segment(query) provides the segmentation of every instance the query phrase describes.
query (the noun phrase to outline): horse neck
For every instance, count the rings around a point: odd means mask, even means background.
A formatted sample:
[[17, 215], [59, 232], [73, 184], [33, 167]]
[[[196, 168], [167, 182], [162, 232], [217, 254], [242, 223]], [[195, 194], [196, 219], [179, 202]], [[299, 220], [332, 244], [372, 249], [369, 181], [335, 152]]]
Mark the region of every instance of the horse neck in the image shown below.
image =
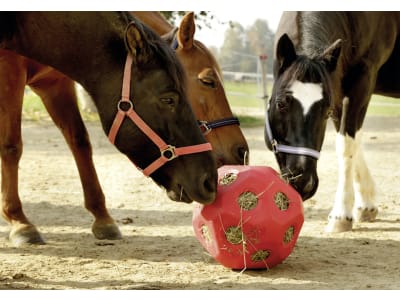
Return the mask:
[[12, 39], [6, 42], [6, 48], [44, 64], [54, 67], [81, 84], [89, 91], [94, 88], [93, 81], [99, 87], [106, 74], [113, 74], [118, 66], [118, 60], [123, 60], [126, 53], [119, 58], [115, 52], [123, 53], [124, 49], [122, 21], [110, 13], [52, 12], [18, 12], [15, 17], [15, 28]]
[[139, 11], [132, 12], [133, 15], [152, 29], [159, 35], [163, 35], [170, 32], [174, 27], [158, 12], [140, 11]]
[[127, 54], [123, 38], [123, 34], [128, 21], [124, 17], [110, 12], [98, 13], [68, 13], [22, 12], [15, 15], [15, 29], [9, 39], [2, 41], [1, 46], [46, 65], [52, 66], [74, 80], [80, 83], [91, 96], [97, 108], [104, 130], [109, 127], [114, 117], [113, 112], [110, 108], [110, 101], [116, 101], [120, 99], [124, 65]]

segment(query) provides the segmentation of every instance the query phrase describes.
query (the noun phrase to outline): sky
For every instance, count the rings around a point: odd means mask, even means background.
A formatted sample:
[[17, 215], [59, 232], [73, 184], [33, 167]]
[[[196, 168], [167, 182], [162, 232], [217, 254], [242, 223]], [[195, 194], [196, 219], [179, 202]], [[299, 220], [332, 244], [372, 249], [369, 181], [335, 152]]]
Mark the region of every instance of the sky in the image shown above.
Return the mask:
[[244, 14], [239, 11], [222, 11], [220, 10], [216, 11], [210, 11], [220, 22], [225, 24], [220, 24], [217, 22], [213, 22], [212, 28], [203, 28], [200, 30], [196, 30], [195, 38], [203, 43], [207, 46], [215, 46], [219, 49], [223, 43], [224, 39], [224, 32], [228, 29], [229, 25], [229, 21], [234, 21], [239, 23], [246, 28], [249, 26], [253, 25], [256, 19], [262, 19], [267, 21], [270, 29], [275, 32], [279, 22], [282, 11], [280, 10], [257, 11], [252, 13]]
[[[129, 11], [138, 10], [149, 11], [153, 10], [162, 11], [211, 11], [221, 22], [235, 21], [246, 27], [252, 25], [256, 19], [265, 19], [268, 23], [271, 30], [276, 30], [282, 12], [286, 10], [396, 10], [400, 10], [400, 1], [390, 0], [367, 1], [363, 0], [337, 0], [333, 1], [315, 0], [92, 0], [71, 0], [67, 1], [29, 0], [15, 0], [11, 1], [6, 1], [2, 6], [3, 10], [91, 10], [112, 10]], [[223, 43], [224, 39], [224, 34], [229, 25], [221, 25], [215, 21], [211, 29], [196, 30], [195, 38], [203, 43], [207, 46], [215, 46], [219, 48]]]

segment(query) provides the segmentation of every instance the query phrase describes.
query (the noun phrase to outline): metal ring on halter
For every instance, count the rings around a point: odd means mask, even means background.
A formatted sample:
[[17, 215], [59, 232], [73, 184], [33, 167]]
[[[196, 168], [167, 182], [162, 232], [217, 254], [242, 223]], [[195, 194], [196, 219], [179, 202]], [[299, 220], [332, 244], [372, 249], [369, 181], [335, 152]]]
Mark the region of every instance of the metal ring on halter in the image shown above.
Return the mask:
[[161, 154], [161, 156], [165, 157], [168, 161], [170, 161], [174, 159], [178, 156], [175, 151], [176, 147], [171, 145], [168, 145], [166, 149], [160, 150]]
[[278, 142], [274, 139], [273, 138], [270, 142], [271, 144], [272, 152], [277, 153], [278, 153]]
[[210, 131], [211, 133], [212, 128], [208, 126], [208, 122], [207, 121], [203, 121], [199, 120], [198, 123], [200, 129], [204, 136], [205, 135], [207, 135]]
[[[121, 101], [120, 99], [117, 105], [118, 110], [126, 112], [132, 109], [133, 109], [133, 103], [129, 100], [125, 99], [121, 99]], [[122, 103], [128, 103], [129, 105], [128, 109], [123, 109], [121, 106]]]

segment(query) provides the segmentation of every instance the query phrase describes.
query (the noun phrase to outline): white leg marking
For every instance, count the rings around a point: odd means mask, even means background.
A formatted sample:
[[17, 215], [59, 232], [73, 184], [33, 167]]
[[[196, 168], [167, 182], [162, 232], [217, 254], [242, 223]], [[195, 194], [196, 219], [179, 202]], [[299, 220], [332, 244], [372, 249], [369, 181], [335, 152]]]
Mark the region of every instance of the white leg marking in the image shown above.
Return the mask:
[[347, 135], [344, 136], [338, 132], [336, 139], [336, 150], [338, 161], [338, 185], [336, 193], [334, 205], [329, 216], [329, 221], [326, 230], [329, 232], [338, 232], [351, 230], [352, 226], [352, 211], [354, 203], [353, 177], [354, 167], [354, 157], [356, 154], [356, 144], [355, 140]]
[[353, 216], [356, 221], [372, 221], [376, 216], [377, 212], [377, 208], [375, 205], [376, 191], [376, 187], [373, 179], [370, 173], [364, 157], [361, 145], [361, 141], [362, 133], [357, 131], [356, 138], [357, 154], [354, 163], [354, 182], [355, 200], [355, 204], [353, 212]]
[[306, 83], [296, 80], [289, 89], [293, 92], [293, 97], [299, 100], [303, 107], [303, 114], [306, 115], [313, 104], [323, 99], [323, 95], [322, 84], [314, 83]]

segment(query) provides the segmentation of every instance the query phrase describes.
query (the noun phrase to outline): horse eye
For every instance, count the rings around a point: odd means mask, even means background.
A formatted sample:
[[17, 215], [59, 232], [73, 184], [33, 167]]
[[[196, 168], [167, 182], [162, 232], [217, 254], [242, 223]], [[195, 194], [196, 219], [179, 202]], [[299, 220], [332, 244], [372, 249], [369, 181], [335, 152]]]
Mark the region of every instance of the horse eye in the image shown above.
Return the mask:
[[160, 101], [164, 104], [172, 106], [174, 105], [174, 99], [171, 97], [164, 97], [166, 98], [161, 98]]
[[199, 79], [202, 84], [210, 88], [216, 88], [216, 84], [214, 79], [209, 77], [205, 77], [207, 78], [201, 78]]
[[281, 100], [276, 102], [276, 106], [279, 112], [283, 113], [287, 111], [288, 109], [288, 105], [287, 101], [283, 100]]

